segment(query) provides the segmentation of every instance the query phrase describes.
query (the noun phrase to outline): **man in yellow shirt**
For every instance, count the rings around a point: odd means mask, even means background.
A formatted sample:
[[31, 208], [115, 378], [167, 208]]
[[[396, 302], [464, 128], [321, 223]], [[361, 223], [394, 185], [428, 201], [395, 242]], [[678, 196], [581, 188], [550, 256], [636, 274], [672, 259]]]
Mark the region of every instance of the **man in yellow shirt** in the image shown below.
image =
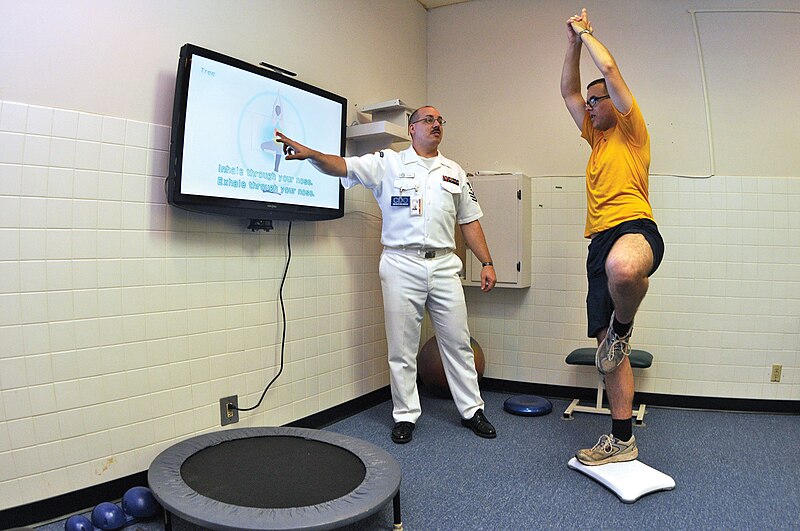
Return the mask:
[[[649, 277], [658, 267], [663, 256], [664, 244], [654, 221], [648, 195], [648, 177], [650, 158], [650, 144], [645, 122], [637, 103], [621, 75], [616, 62], [606, 47], [595, 37], [585, 9], [567, 21], [568, 45], [561, 77], [561, 94], [573, 119], [592, 149], [586, 172], [587, 217], [584, 236], [591, 239], [587, 261], [587, 270], [589, 289], [587, 298], [588, 336], [597, 339], [596, 367], [604, 376], [612, 419], [612, 434], [601, 436], [594, 448], [578, 450], [575, 457], [587, 466], [637, 459], [638, 449], [632, 431], [632, 409], [634, 390], [633, 374], [628, 358], [635, 314], [648, 289]], [[579, 65], [582, 46], [586, 48], [603, 77], [588, 84], [586, 101], [582, 97]]]

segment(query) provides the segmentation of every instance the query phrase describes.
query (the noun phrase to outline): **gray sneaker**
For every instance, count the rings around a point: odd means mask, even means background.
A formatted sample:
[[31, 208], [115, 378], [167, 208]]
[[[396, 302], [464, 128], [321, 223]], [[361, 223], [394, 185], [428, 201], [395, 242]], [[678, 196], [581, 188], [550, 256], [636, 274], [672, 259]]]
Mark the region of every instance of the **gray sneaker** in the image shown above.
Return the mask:
[[628, 333], [623, 337], [619, 337], [613, 329], [614, 313], [612, 312], [611, 321], [607, 330], [606, 336], [597, 348], [595, 360], [598, 371], [603, 374], [607, 374], [613, 372], [622, 362], [625, 356], [630, 356], [631, 348], [629, 342], [633, 329], [632, 325]]
[[589, 466], [601, 465], [609, 463], [631, 461], [638, 457], [638, 449], [636, 443], [635, 436], [632, 435], [630, 440], [626, 441], [622, 441], [611, 435], [602, 435], [595, 446], [590, 449], [583, 449], [578, 451], [575, 456], [582, 464]]

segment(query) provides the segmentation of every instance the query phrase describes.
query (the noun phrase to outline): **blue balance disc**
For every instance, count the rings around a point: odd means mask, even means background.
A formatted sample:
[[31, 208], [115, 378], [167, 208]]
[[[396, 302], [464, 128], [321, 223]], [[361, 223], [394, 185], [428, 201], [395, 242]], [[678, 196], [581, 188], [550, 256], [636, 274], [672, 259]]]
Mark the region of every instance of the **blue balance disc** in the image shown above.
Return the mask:
[[512, 414], [524, 416], [539, 416], [547, 414], [552, 411], [552, 403], [548, 400], [539, 396], [527, 395], [519, 395], [507, 399], [504, 403], [504, 410]]

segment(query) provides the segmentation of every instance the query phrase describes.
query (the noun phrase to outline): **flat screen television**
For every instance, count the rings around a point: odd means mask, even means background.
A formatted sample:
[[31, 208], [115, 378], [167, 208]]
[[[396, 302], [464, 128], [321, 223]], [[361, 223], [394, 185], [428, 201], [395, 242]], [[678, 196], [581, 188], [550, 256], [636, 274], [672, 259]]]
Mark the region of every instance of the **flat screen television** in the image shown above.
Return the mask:
[[344, 212], [344, 190], [338, 178], [324, 175], [306, 161], [286, 161], [280, 143], [274, 142], [276, 129], [301, 143], [323, 152], [344, 155], [345, 139], [346, 99], [283, 74], [190, 44], [185, 44], [181, 49], [176, 82], [171, 133], [169, 170], [166, 185], [168, 202], [177, 207], [192, 211], [252, 219], [250, 228], [271, 228], [271, 220], [328, 220], [342, 217]]

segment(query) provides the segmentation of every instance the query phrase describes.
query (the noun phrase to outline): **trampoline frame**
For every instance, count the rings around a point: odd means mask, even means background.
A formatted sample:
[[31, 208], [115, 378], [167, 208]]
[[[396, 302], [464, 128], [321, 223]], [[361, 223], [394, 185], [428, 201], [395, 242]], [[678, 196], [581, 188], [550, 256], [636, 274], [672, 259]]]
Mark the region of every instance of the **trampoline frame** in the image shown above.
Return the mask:
[[[399, 464], [390, 454], [368, 442], [329, 431], [284, 427], [260, 427], [225, 430], [192, 437], [167, 448], [155, 458], [148, 471], [148, 483], [154, 495], [165, 510], [165, 528], [171, 529], [170, 517], [174, 515], [192, 524], [215, 530], [287, 530], [301, 529], [318, 530], [336, 528], [362, 520], [377, 512], [393, 497], [394, 529], [402, 529], [400, 506], [400, 491], [401, 473]], [[181, 477], [181, 467], [188, 458], [206, 448], [232, 440], [266, 436], [296, 437], [326, 443], [343, 448], [357, 456], [367, 469], [364, 479], [353, 491], [341, 497], [315, 505], [289, 508], [260, 508], [237, 506], [209, 498], [193, 490]]]

